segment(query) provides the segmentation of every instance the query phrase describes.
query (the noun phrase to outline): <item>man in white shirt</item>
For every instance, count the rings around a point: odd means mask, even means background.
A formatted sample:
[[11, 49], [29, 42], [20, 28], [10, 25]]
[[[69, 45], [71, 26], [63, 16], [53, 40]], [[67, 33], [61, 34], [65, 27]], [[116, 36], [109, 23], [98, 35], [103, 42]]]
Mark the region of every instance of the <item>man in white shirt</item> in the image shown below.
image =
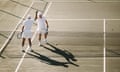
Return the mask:
[[46, 44], [47, 42], [48, 29], [49, 25], [48, 27], [48, 23], [46, 19], [42, 14], [41, 12], [36, 12], [37, 18], [35, 19], [37, 23], [37, 31], [39, 35], [39, 45], [41, 45], [41, 36], [43, 33], [44, 36], [44, 40]]
[[31, 47], [32, 45], [31, 40], [32, 34], [31, 29], [32, 25], [34, 22], [31, 17], [32, 16], [28, 16], [26, 20], [23, 22], [22, 31], [22, 52], [25, 52], [24, 49], [25, 40], [28, 39], [29, 47], [30, 51], [32, 51]]

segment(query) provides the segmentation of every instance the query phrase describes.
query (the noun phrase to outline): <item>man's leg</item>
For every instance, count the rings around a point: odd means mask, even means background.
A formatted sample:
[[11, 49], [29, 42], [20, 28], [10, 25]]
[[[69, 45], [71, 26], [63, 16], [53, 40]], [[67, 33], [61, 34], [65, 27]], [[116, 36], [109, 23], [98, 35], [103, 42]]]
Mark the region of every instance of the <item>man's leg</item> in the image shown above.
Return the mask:
[[29, 45], [30, 49], [32, 45], [31, 38], [28, 38]]
[[47, 39], [48, 32], [44, 34], [44, 38]]
[[32, 47], [31, 49], [32, 45], [31, 38], [28, 38], [29, 46], [30, 51], [32, 51]]
[[48, 31], [46, 31], [44, 35], [45, 40], [44, 40], [46, 44], [47, 42]]
[[39, 45], [41, 45], [41, 33], [39, 33]]
[[24, 51], [24, 50], [25, 38], [22, 38], [22, 51]]
[[41, 34], [39, 34], [39, 41], [41, 41]]
[[24, 47], [25, 42], [25, 38], [22, 38], [22, 47]]

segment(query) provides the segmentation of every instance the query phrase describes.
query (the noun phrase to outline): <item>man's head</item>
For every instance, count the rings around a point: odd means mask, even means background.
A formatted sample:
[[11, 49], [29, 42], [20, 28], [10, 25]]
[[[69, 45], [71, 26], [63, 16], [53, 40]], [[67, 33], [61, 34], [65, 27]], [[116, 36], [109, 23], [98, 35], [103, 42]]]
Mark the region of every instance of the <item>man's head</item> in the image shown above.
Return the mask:
[[42, 12], [39, 11], [37, 15], [39, 18], [42, 18]]
[[27, 19], [31, 19], [31, 16], [29, 15], [28, 14]]

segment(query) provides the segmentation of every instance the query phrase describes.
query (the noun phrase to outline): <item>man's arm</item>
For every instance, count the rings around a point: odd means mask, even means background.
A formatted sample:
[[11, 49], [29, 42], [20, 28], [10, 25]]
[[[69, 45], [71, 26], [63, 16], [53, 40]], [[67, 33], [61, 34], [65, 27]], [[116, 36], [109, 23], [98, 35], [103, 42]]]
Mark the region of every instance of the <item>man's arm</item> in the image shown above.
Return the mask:
[[33, 24], [36, 25], [37, 25], [37, 20], [33, 20]]
[[22, 33], [24, 30], [24, 26], [22, 26]]
[[46, 19], [45, 23], [46, 21], [47, 28], [49, 28], [48, 21]]

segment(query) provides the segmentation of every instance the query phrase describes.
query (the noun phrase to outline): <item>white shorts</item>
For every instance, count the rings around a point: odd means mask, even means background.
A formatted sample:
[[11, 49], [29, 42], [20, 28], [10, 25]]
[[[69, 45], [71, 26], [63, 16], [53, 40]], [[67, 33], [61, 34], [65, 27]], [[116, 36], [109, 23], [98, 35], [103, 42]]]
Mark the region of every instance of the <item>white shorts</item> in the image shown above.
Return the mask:
[[22, 34], [22, 38], [31, 38], [32, 36], [32, 32], [28, 31], [24, 31]]
[[43, 34], [44, 34], [48, 32], [48, 29], [41, 29], [36, 31], [38, 32], [36, 33]]

